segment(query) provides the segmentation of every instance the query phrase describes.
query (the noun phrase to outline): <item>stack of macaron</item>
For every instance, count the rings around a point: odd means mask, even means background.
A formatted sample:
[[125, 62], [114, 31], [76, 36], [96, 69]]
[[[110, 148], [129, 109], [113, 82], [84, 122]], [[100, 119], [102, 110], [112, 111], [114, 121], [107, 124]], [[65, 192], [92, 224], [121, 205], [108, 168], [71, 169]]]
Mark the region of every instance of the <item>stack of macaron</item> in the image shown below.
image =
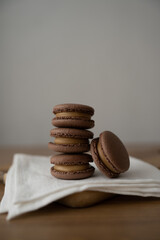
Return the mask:
[[[88, 163], [93, 161], [102, 173], [106, 176], [110, 178], [116, 178], [122, 173], [126, 172], [129, 168], [130, 164], [129, 156], [127, 151], [124, 145], [120, 139], [116, 135], [110, 131], [105, 131], [101, 133], [99, 137], [92, 140], [90, 145], [89, 143], [89, 139], [93, 138], [93, 133], [85, 129], [89, 129], [94, 126], [94, 122], [91, 118], [94, 113], [94, 109], [89, 106], [78, 104], [62, 104], [54, 107], [53, 112], [56, 116], [52, 119], [52, 124], [58, 128], [51, 129], [51, 136], [55, 137], [54, 143], [49, 142], [49, 148], [57, 152], [61, 152], [64, 154], [55, 155], [51, 157], [51, 163], [55, 165], [51, 169], [51, 174], [57, 178], [66, 179], [81, 179], [89, 177], [93, 175], [95, 168]], [[91, 150], [91, 154], [83, 153], [88, 151]]]
[[93, 175], [94, 171], [94, 167], [88, 164], [93, 161], [91, 155], [86, 153], [90, 150], [90, 146], [89, 139], [93, 139], [93, 133], [87, 129], [94, 127], [94, 122], [91, 118], [94, 114], [94, 110], [92, 107], [80, 104], [61, 104], [55, 106], [53, 110], [55, 116], [52, 120], [52, 125], [57, 128], [52, 129], [50, 133], [51, 137], [54, 137], [54, 142], [50, 142], [47, 146], [55, 152], [60, 152], [61, 154], [51, 156], [51, 163], [55, 165], [51, 169], [51, 173], [54, 177], [62, 179], [71, 180], [87, 178]]

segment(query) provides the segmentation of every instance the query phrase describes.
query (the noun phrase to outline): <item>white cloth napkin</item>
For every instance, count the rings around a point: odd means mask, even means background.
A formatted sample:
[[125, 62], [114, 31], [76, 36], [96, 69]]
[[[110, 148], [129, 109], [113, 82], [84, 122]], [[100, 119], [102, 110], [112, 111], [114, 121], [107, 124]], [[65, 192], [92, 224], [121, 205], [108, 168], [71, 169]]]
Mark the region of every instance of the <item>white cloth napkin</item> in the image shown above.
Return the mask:
[[50, 163], [50, 157], [25, 155], [23, 154], [15, 154], [14, 156], [13, 163], [8, 172], [6, 182], [5, 191], [0, 206], [0, 213], [8, 212], [7, 221], [21, 214], [38, 209], [61, 198], [76, 192], [80, 192], [86, 190], [92, 190], [113, 193], [129, 195], [134, 195], [146, 197], [149, 196], [160, 197], [160, 171], [156, 167], [132, 157], [130, 157], [130, 169], [126, 172], [120, 175], [120, 177], [116, 179], [111, 179], [106, 177], [98, 170], [94, 164], [93, 164], [96, 169], [94, 174], [91, 178], [80, 180], [62, 180], [54, 178], [50, 173], [51, 164]]

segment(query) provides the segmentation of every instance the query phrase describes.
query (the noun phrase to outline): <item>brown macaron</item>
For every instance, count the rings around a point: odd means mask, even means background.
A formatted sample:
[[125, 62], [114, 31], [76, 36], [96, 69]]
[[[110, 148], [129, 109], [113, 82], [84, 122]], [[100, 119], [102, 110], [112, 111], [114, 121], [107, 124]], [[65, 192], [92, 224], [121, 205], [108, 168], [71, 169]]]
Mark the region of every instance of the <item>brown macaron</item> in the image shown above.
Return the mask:
[[64, 128], [56, 128], [51, 130], [50, 135], [53, 137], [55, 137], [54, 142], [55, 143], [50, 142], [48, 145], [49, 148], [57, 152], [72, 153], [76, 153], [85, 152], [89, 151], [90, 148], [89, 139], [93, 138], [93, 133], [90, 131], [82, 129]]
[[92, 117], [94, 113], [94, 109], [91, 107], [86, 105], [78, 104], [73, 104], [70, 103], [66, 104], [61, 104], [57, 105], [53, 108], [53, 112], [56, 116], [52, 119], [52, 125], [62, 128], [64, 127], [71, 128], [75, 128], [88, 129], [94, 127], [94, 120], [91, 120], [91, 116]]
[[101, 133], [99, 138], [93, 139], [91, 143], [91, 153], [94, 161], [96, 165], [102, 173], [111, 178], [114, 178], [119, 176], [119, 174], [124, 172], [128, 170], [130, 165], [129, 156], [125, 147], [121, 140], [113, 133], [109, 131], [105, 131]]
[[87, 154], [60, 154], [51, 157], [51, 164], [55, 164], [54, 165], [51, 169], [51, 173], [54, 177], [66, 180], [71, 180], [82, 179], [87, 178], [93, 175], [95, 169], [88, 163], [93, 161], [91, 155]]

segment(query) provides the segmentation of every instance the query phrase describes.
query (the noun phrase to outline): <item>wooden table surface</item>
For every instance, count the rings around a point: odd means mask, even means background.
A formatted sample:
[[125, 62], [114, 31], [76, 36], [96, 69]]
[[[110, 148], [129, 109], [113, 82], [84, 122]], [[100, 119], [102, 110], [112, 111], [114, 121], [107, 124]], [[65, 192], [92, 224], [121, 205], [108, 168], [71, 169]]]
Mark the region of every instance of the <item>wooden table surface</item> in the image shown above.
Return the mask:
[[[145, 198], [133, 196], [126, 196], [116, 195], [115, 197], [94, 206], [87, 208], [75, 209], [63, 206], [57, 203], [53, 203], [39, 210], [25, 214], [10, 221], [6, 222], [6, 214], [0, 215], [0, 240], [9, 239], [23, 240], [28, 239], [46, 239], [83, 240], [106, 239], [110, 240], [119, 239], [128, 240], [137, 239], [143, 239], [148, 240], [155, 239], [160, 240], [160, 198], [155, 198], [151, 197]], [[133, 145], [127, 147], [130, 155], [140, 158], [160, 168], [160, 145], [147, 144], [143, 145]], [[41, 147], [23, 148], [18, 147], [12, 148], [7, 147], [5, 148], [0, 148], [0, 170], [7, 170], [11, 163], [13, 154], [18, 152], [32, 154], [50, 155], [51, 154], [47, 148]], [[4, 185], [0, 182], [0, 199], [2, 198], [4, 190]]]

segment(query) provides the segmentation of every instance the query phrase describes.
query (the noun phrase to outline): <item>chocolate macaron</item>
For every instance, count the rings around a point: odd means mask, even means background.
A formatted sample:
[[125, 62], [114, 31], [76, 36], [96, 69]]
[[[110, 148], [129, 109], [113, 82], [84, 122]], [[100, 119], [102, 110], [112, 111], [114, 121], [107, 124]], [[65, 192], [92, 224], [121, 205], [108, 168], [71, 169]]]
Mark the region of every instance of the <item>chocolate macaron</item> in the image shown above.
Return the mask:
[[61, 104], [57, 105], [53, 108], [53, 112], [56, 116], [52, 119], [52, 124], [57, 127], [64, 128], [62, 127], [73, 128], [89, 129], [93, 127], [94, 127], [94, 120], [91, 119], [94, 113], [94, 109], [91, 107], [86, 105], [78, 104], [72, 104], [68, 103], [70, 104]]
[[51, 173], [54, 177], [67, 180], [71, 180], [82, 179], [87, 178], [93, 175], [94, 171], [94, 167], [93, 167], [88, 163], [93, 161], [91, 155], [87, 154], [60, 154], [51, 157], [51, 164], [55, 164], [54, 165], [51, 169]]
[[111, 178], [114, 178], [119, 176], [119, 174], [124, 172], [128, 170], [130, 164], [129, 160], [129, 156], [125, 147], [121, 140], [113, 133], [109, 131], [105, 131], [100, 134], [99, 138], [96, 138], [92, 140], [91, 145], [91, 153], [94, 161], [96, 165], [102, 173]]
[[93, 138], [93, 134], [91, 131], [82, 129], [66, 128], [55, 128], [51, 130], [50, 135], [55, 138], [53, 144], [51, 141], [48, 145], [48, 147], [56, 152], [73, 153], [87, 152], [90, 148], [89, 139]]

